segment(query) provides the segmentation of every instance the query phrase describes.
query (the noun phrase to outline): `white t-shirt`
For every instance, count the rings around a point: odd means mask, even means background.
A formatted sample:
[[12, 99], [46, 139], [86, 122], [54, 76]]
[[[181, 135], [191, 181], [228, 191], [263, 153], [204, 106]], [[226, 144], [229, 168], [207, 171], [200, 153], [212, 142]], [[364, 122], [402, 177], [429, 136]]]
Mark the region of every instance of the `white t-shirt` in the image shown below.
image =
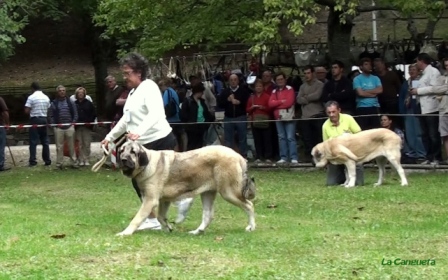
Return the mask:
[[136, 89], [132, 89], [129, 94], [123, 109], [123, 116], [109, 134], [104, 138], [110, 142], [116, 139], [126, 132], [128, 132], [139, 135], [137, 142], [141, 144], [146, 144], [166, 137], [172, 130], [166, 118], [163, 100], [159, 88], [155, 82], [149, 79], [145, 79]]
[[26, 102], [25, 107], [31, 108], [30, 109], [30, 117], [47, 117], [47, 113], [50, 106], [51, 105], [49, 97], [46, 95], [41, 91], [35, 91], [34, 93], [29, 96]]

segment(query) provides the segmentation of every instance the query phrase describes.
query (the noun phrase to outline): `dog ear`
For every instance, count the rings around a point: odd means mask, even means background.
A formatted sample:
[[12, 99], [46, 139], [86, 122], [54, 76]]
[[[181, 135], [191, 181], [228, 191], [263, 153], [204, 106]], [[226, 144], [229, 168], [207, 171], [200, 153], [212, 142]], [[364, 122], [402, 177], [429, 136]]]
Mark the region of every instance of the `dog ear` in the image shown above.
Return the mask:
[[140, 167], [145, 166], [147, 166], [149, 163], [148, 155], [147, 155], [146, 151], [142, 150], [140, 150], [140, 152], [138, 154], [138, 162]]
[[254, 184], [255, 182], [255, 181], [254, 177], [251, 177], [250, 179]]

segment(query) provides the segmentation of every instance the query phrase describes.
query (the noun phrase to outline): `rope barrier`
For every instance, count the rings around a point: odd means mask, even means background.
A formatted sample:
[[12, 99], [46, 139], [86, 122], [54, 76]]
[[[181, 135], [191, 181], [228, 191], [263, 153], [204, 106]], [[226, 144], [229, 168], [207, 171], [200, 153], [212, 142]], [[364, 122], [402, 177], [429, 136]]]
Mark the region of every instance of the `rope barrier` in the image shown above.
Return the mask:
[[[301, 118], [289, 120], [266, 120], [254, 121], [250, 120], [232, 121], [222, 119], [212, 122], [190, 123], [192, 122], [181, 122], [169, 123], [172, 125], [186, 125], [209, 124], [236, 123], [257, 123], [285, 121], [295, 121], [297, 122], [311, 120], [326, 120], [329, 118], [327, 116], [323, 117], [309, 118]], [[25, 128], [50, 127], [61, 127], [74, 125], [75, 126], [89, 126], [111, 124], [111, 121], [105, 121], [103, 122], [90, 122], [74, 123], [52, 124], [36, 124], [30, 125], [26, 124], [8, 125], [0, 125], [0, 128], [7, 128], [5, 129], [14, 128], [22, 129]], [[354, 118], [370, 117], [375, 116], [379, 117], [383, 115], [386, 115], [390, 117], [404, 117], [408, 116], [423, 117], [427, 117], [440, 116], [440, 114], [380, 114], [362, 115], [353, 115]]]

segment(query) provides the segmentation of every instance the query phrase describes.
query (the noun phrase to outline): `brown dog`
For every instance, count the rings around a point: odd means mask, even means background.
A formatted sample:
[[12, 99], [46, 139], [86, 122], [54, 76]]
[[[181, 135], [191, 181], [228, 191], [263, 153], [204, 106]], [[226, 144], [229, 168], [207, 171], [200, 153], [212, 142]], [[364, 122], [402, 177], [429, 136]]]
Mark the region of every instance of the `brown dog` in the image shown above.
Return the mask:
[[215, 197], [218, 192], [227, 201], [243, 209], [248, 214], [248, 224], [246, 231], [255, 231], [255, 217], [253, 203], [249, 200], [254, 198], [256, 189], [254, 180], [247, 177], [247, 164], [244, 158], [230, 148], [217, 145], [180, 153], [172, 151], [157, 151], [149, 150], [135, 142], [127, 142], [121, 146], [118, 159], [122, 173], [126, 176], [136, 180], [142, 195], [142, 205], [136, 215], [125, 230], [117, 235], [131, 235], [138, 227], [154, 208], [158, 207], [158, 219], [163, 227], [172, 230], [166, 216], [171, 202], [200, 194], [203, 208], [202, 224], [195, 230], [189, 232], [193, 234], [204, 232], [211, 222], [214, 213], [213, 208]]
[[401, 186], [407, 186], [408, 184], [405, 174], [400, 162], [401, 158], [401, 154], [402, 140], [396, 133], [388, 129], [383, 128], [366, 130], [355, 134], [346, 134], [323, 142], [317, 145], [313, 148], [311, 153], [314, 161], [317, 167], [325, 167], [328, 162], [335, 165], [344, 164], [346, 167], [346, 181], [344, 184], [345, 187], [354, 187], [356, 178], [356, 164], [361, 164], [376, 159], [379, 170], [379, 178], [375, 186], [382, 185], [385, 172], [385, 167], [387, 159], [397, 171], [401, 179]]

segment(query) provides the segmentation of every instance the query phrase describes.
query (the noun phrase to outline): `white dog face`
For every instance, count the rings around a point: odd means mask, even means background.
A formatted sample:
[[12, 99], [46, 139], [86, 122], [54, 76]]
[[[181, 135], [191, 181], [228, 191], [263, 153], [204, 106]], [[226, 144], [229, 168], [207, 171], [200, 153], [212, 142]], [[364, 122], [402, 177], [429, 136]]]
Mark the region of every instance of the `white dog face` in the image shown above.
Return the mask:
[[145, 150], [142, 145], [136, 142], [132, 141], [133, 142], [127, 142], [121, 146], [117, 155], [117, 161], [121, 168], [123, 175], [133, 178], [136, 174], [136, 172], [142, 169], [149, 164], [148, 156]]
[[322, 143], [318, 144], [312, 149], [312, 150], [311, 154], [313, 158], [313, 162], [314, 162], [316, 167], [321, 168], [325, 167], [328, 163], [328, 161], [324, 154], [324, 148]]

